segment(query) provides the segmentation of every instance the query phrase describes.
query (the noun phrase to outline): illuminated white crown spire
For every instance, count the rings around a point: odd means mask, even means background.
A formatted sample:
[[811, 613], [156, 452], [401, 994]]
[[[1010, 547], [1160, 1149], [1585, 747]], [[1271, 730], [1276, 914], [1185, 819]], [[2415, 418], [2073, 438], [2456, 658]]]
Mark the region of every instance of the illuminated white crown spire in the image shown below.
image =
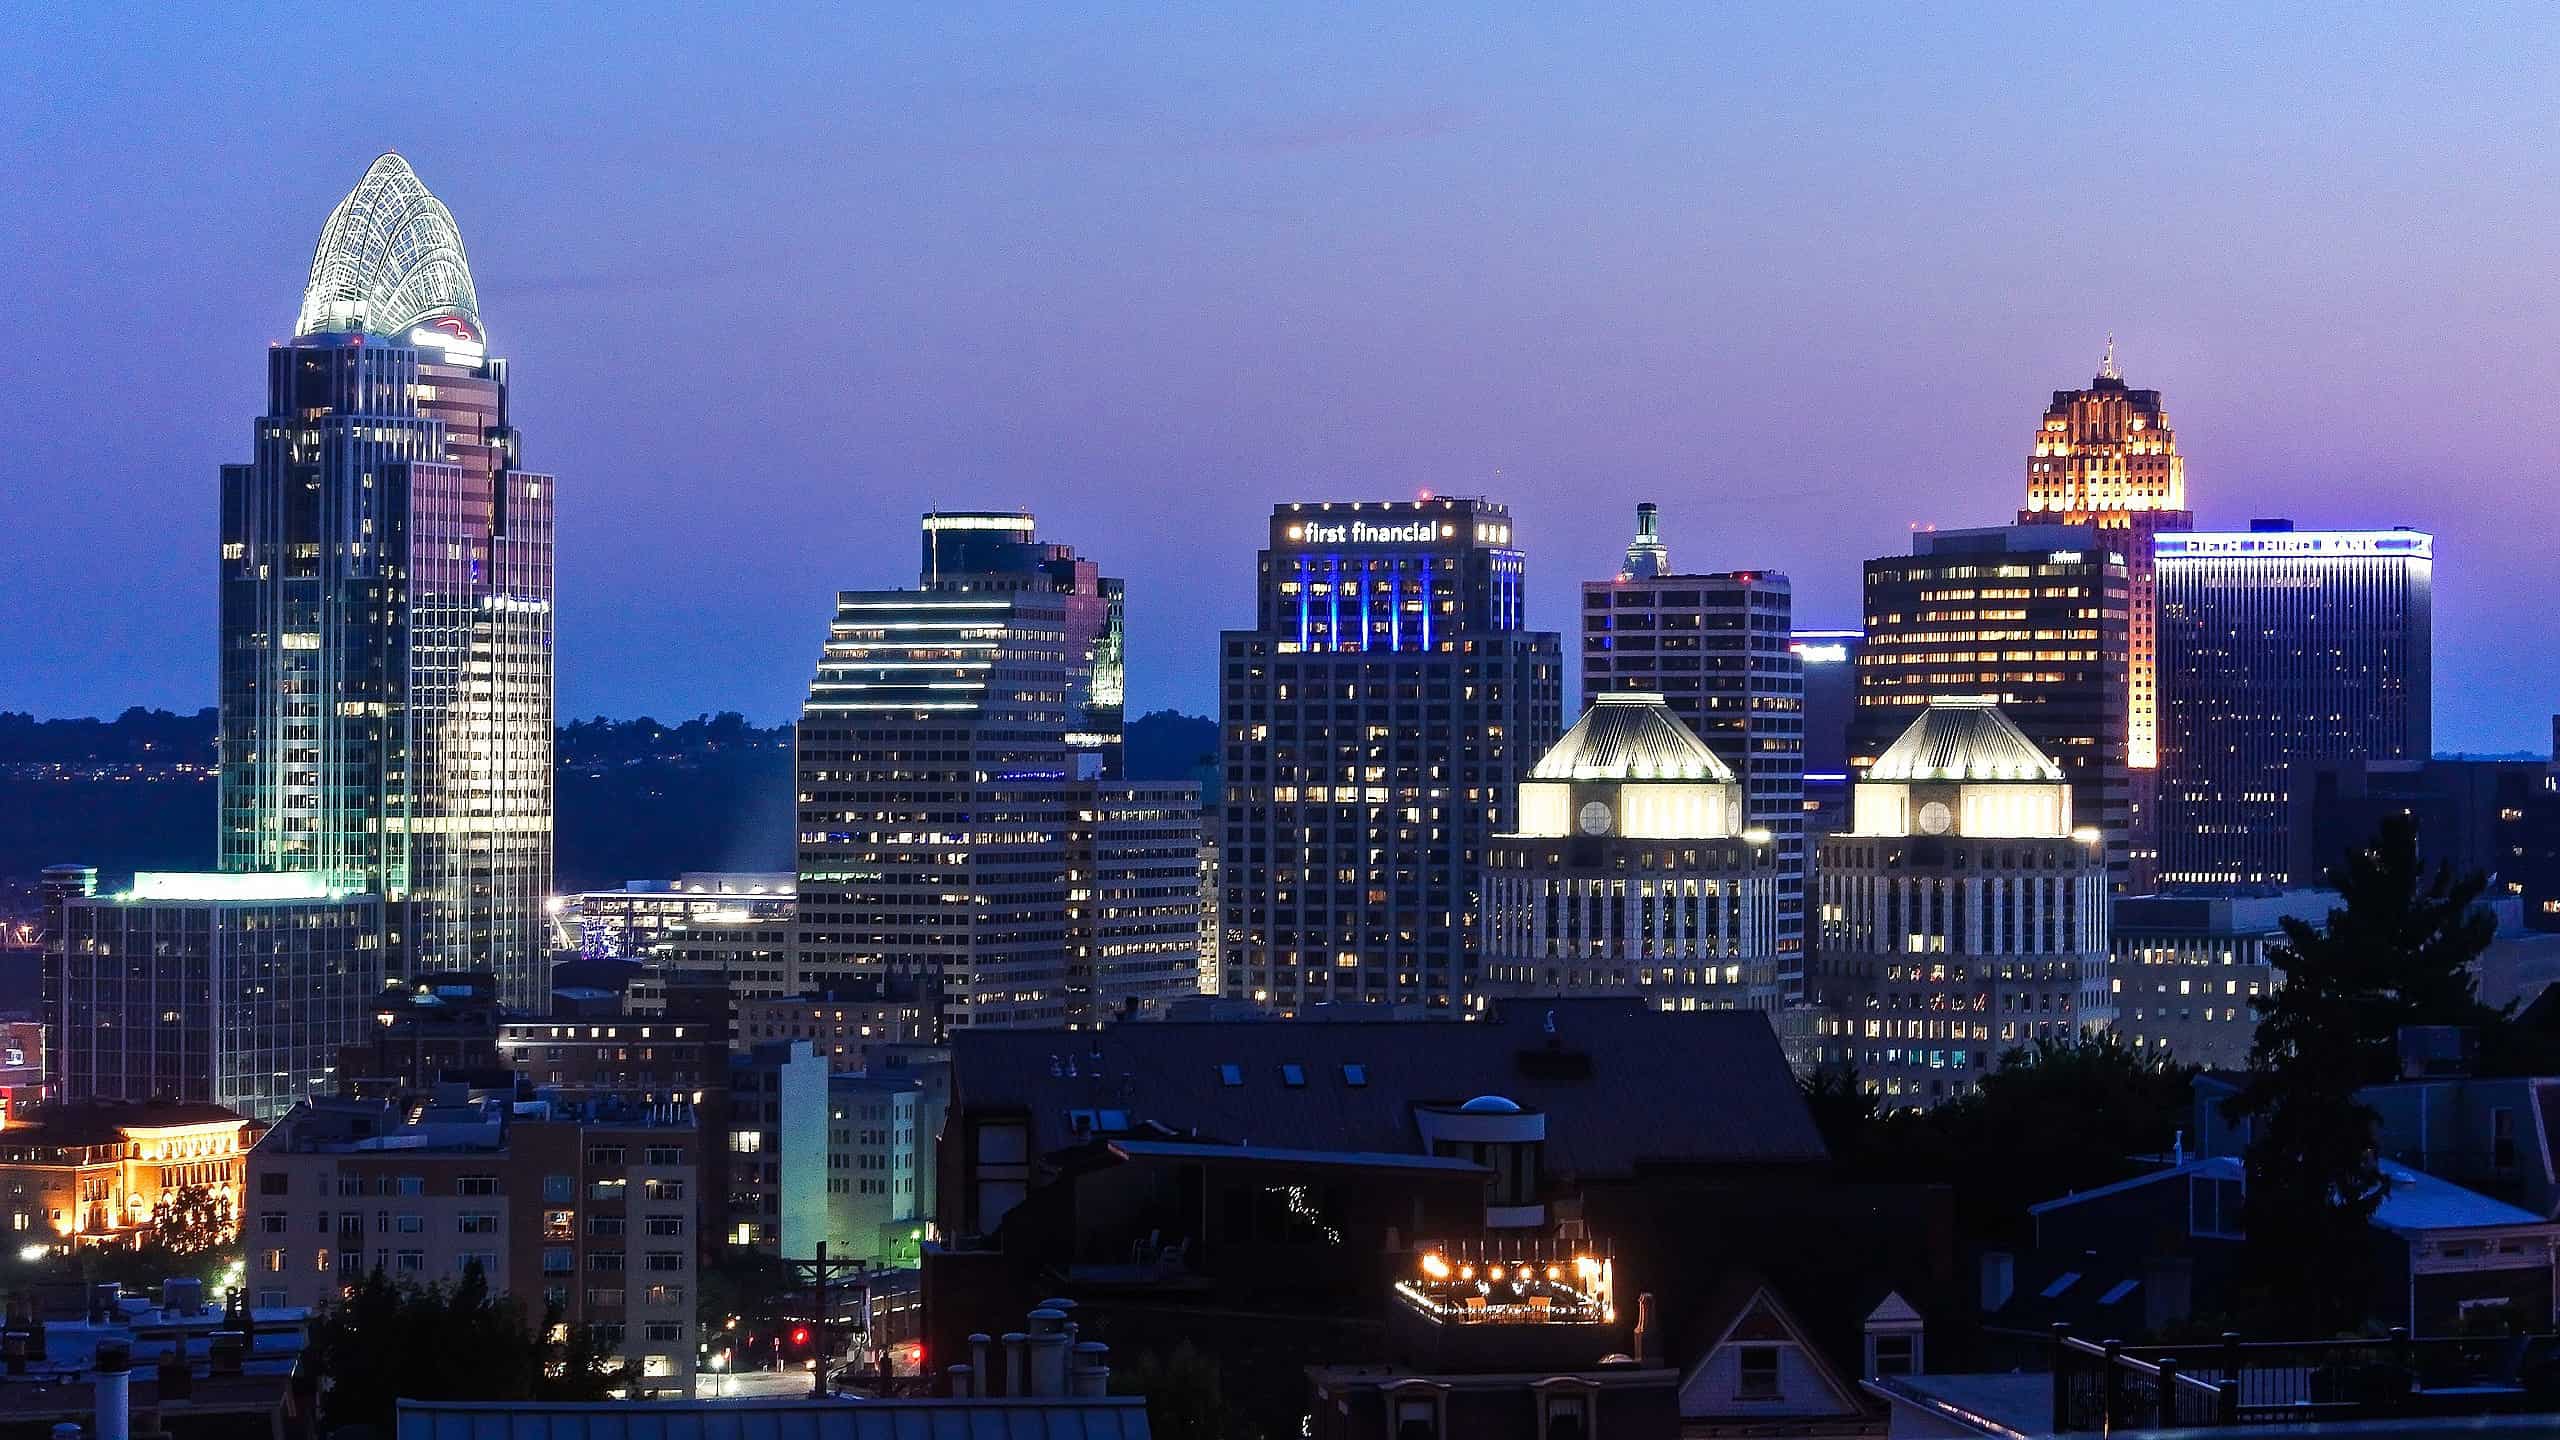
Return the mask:
[[316, 248], [295, 334], [355, 331], [401, 337], [421, 326], [473, 343], [486, 340], [477, 309], [476, 293], [459, 232], [448, 209], [430, 193], [400, 154], [387, 152], [374, 161], [356, 187], [331, 211]]

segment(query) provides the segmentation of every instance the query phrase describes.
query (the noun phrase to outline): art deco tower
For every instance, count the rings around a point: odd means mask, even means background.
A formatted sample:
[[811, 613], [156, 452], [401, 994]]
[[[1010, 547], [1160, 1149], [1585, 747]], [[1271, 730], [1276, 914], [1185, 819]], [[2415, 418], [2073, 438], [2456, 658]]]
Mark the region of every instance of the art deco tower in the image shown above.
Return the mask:
[[223, 468], [220, 576], [220, 857], [227, 872], [317, 872], [329, 887], [381, 895], [390, 972], [469, 968], [495, 972], [509, 1004], [537, 1008], [548, 990], [541, 909], [552, 879], [553, 499], [550, 477], [525, 471], [507, 411], [508, 366], [489, 355], [467, 259], [452, 217], [398, 154], [383, 154], [327, 219], [312, 264], [294, 338], [269, 349], [267, 413], [256, 422], [253, 461]]
[[2129, 389], [2117, 368], [2111, 336], [2099, 372], [2086, 389], [2055, 391], [2039, 425], [2028, 463], [2027, 505], [2019, 512], [2019, 523], [2091, 523], [2126, 558], [2129, 614], [2126, 761], [2132, 781], [2132, 838], [2137, 883], [2157, 853], [2156, 784], [2158, 713], [2158, 611], [2154, 559], [2156, 534], [2191, 529], [2194, 516], [2187, 507], [2183, 458], [2158, 391]]

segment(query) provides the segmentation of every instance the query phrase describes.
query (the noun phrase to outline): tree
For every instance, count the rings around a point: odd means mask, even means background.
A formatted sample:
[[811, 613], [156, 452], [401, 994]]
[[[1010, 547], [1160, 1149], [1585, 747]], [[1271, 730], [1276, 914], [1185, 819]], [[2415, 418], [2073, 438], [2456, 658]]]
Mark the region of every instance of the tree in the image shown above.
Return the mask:
[[326, 1420], [331, 1427], [368, 1423], [387, 1431], [396, 1418], [396, 1400], [598, 1400], [628, 1380], [588, 1326], [562, 1326], [558, 1307], [547, 1307], [539, 1330], [528, 1327], [523, 1309], [504, 1295], [491, 1294], [481, 1268], [475, 1262], [454, 1285], [399, 1286], [377, 1268], [349, 1296], [328, 1309], [312, 1340], [315, 1363], [327, 1383]]
[[1967, 1246], [1996, 1247], [2028, 1242], [2029, 1204], [2126, 1178], [2143, 1168], [2141, 1157], [2167, 1152], [2189, 1113], [2192, 1067], [2175, 1065], [2159, 1052], [2135, 1052], [2110, 1032], [2096, 1032], [2074, 1042], [2048, 1038], [2005, 1052], [1973, 1090], [1929, 1110], [1883, 1110], [1849, 1070], [1817, 1071], [1802, 1082], [1808, 1105], [1839, 1172], [1847, 1179], [1945, 1184], [1954, 1191], [1957, 1223]]
[[239, 1237], [237, 1212], [229, 1196], [202, 1186], [188, 1186], [164, 1196], [153, 1214], [156, 1242], [175, 1256], [192, 1256], [219, 1251], [227, 1260]]
[[1113, 1393], [1145, 1395], [1150, 1433], [1160, 1440], [1251, 1440], [1262, 1433], [1237, 1414], [1225, 1398], [1221, 1370], [1217, 1362], [1186, 1340], [1177, 1343], [1168, 1353], [1145, 1351], [1114, 1368], [1108, 1384]]
[[2252, 1126], [2246, 1159], [2248, 1256], [2251, 1301], [2263, 1317], [2322, 1332], [2354, 1328], [2365, 1318], [2367, 1225], [2386, 1192], [2375, 1151], [2375, 1114], [2357, 1095], [2362, 1087], [2394, 1077], [2398, 1030], [2413, 1025], [2503, 1026], [2506, 1016], [2479, 1003], [2471, 967], [2494, 935], [2494, 919], [2479, 902], [2486, 878], [2422, 865], [2414, 819], [2388, 818], [2371, 845], [2351, 852], [2327, 874], [2341, 901], [2319, 928], [2290, 917], [2269, 958], [2283, 976], [2271, 994], [2252, 1001], [2259, 1017], [2248, 1082], [2227, 1108]]

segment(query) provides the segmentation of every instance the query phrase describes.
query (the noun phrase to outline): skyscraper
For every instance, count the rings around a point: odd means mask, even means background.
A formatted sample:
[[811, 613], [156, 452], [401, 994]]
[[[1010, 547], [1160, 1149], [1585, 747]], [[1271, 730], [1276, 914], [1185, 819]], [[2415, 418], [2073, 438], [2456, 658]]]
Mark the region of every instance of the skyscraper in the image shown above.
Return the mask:
[[267, 413], [256, 422], [252, 462], [223, 468], [220, 573], [220, 862], [225, 872], [315, 872], [330, 890], [381, 896], [391, 973], [468, 968], [495, 973], [508, 1004], [539, 1008], [549, 993], [542, 909], [552, 878], [553, 495], [550, 477], [522, 469], [518, 434], [509, 423], [507, 362], [490, 356], [465, 253], [451, 216], [398, 154], [383, 154], [329, 216], [313, 259], [294, 339], [269, 349]]
[[1067, 637], [1070, 771], [1076, 775], [1118, 778], [1122, 767], [1124, 672], [1124, 581], [1100, 575], [1096, 562], [1079, 557], [1070, 546], [1037, 541], [1034, 516], [1018, 511], [936, 512], [922, 518], [920, 581], [927, 589], [984, 593], [1045, 588], [1061, 597]]
[[1610, 692], [1656, 693], [1743, 783], [1748, 824], [1771, 832], [1777, 865], [1776, 968], [1781, 992], [1790, 999], [1801, 996], [1806, 861], [1803, 774], [1804, 729], [1802, 668], [1791, 646], [1792, 596], [1789, 577], [1771, 570], [1674, 574], [1650, 504], [1639, 508], [1638, 531], [1618, 579], [1583, 583], [1582, 642], [1583, 704], [1588, 707]]
[[1856, 710], [1858, 663], [1866, 642], [1861, 629], [1796, 629], [1790, 637], [1790, 649], [1798, 661], [1802, 687], [1804, 813], [1808, 842], [1849, 824], [1851, 785], [1849, 738]]
[[1558, 636], [1526, 628], [1525, 562], [1506, 506], [1484, 499], [1427, 498], [1420, 501], [1297, 503], [1276, 506], [1258, 563], [1256, 628], [1223, 633], [1220, 696], [1225, 775], [1221, 976], [1224, 993], [1292, 1013], [1330, 1001], [1461, 1007], [1471, 998], [1481, 951], [1481, 873], [1489, 838], [1511, 825], [1514, 785], [1560, 731], [1561, 665]]
[[2006, 1050], [2044, 1039], [2068, 1041], [2109, 1022], [2107, 877], [2099, 835], [2074, 823], [2074, 793], [2060, 768], [1988, 699], [1936, 699], [1917, 711], [1856, 786], [1851, 829], [1822, 838], [1818, 870], [1822, 967], [1814, 981], [1828, 1013], [1813, 1060], [1851, 1064], [1889, 1106], [1926, 1106], [1966, 1093]]
[[[1129, 786], [1096, 778], [1118, 768], [1118, 587], [1066, 546], [1037, 542], [1029, 515], [938, 512], [924, 517], [920, 589], [841, 593], [796, 734], [799, 811], [798, 877], [791, 974], [804, 984], [875, 981], [922, 987], [936, 1027], [1061, 1025], [1091, 1017], [1092, 1004], [1189, 984], [1179, 973], [1196, 962], [1197, 914], [1187, 882], [1171, 901], [1158, 893], [1168, 864], [1188, 876], [1199, 852], [1192, 786]], [[1075, 897], [1098, 882], [1122, 888], [1107, 904]], [[1099, 970], [1077, 989], [1080, 956]]]
[[2097, 527], [2103, 544], [2125, 556], [2128, 596], [2126, 754], [2133, 881], [2144, 888], [2157, 851], [2156, 784], [2158, 709], [2155, 538], [2161, 532], [2191, 529], [2194, 517], [2186, 506], [2183, 458], [2158, 391], [2128, 389], [2116, 367], [2112, 336], [2098, 372], [2087, 389], [2055, 391], [2041, 420], [2027, 464], [2027, 503], [2018, 516], [2020, 523], [2086, 523]]
[[2103, 834], [2112, 881], [2122, 887], [2129, 874], [2129, 795], [2125, 756], [2126, 657], [2129, 620], [2125, 561], [2091, 525], [2038, 524], [1916, 534], [1913, 555], [1876, 558], [1865, 564], [1866, 637], [1857, 661], [1857, 702], [1850, 733], [1850, 768], [1865, 769], [1930, 705], [1941, 700], [1986, 697], [1998, 702], [2002, 715], [2059, 765], [2074, 791], [2074, 812]]
[[1769, 831], [1746, 825], [1743, 789], [1731, 770], [1655, 695], [1612, 690], [1601, 695], [1559, 742], [1540, 758], [1520, 788], [1518, 829], [1494, 839], [1486, 879], [1488, 918], [1483, 990], [1499, 995], [1636, 996], [1661, 1009], [1778, 1008], [1777, 858]]
[[2296, 532], [2288, 521], [2259, 521], [2248, 531], [2165, 534], [2158, 542], [2163, 718], [2161, 745], [2162, 879], [2173, 884], [2224, 882], [2283, 884], [2288, 877], [2291, 791], [2311, 762], [2334, 759], [2423, 760], [2431, 754], [2431, 536], [2414, 530]]

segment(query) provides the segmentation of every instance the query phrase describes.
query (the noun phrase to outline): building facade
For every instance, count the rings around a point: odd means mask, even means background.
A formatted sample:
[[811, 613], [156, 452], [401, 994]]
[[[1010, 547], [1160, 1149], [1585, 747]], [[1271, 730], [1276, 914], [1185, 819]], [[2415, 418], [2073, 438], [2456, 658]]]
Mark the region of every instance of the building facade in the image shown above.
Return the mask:
[[1969, 1092], [2007, 1050], [2046, 1040], [2069, 1043], [2115, 1019], [2108, 984], [2108, 889], [2102, 836], [2074, 823], [2074, 793], [2061, 768], [1987, 700], [1931, 701], [1883, 752], [1856, 789], [1852, 829], [1824, 838], [1818, 862], [1824, 1019], [1816, 1038], [1815, 1063], [1848, 1064], [1888, 1107], [1926, 1107]]
[[2290, 876], [2296, 885], [2320, 884], [2350, 849], [2370, 845], [2387, 816], [2405, 815], [2417, 822], [2419, 852], [2425, 863], [2446, 865], [2459, 875], [2478, 871], [2490, 877], [2490, 896], [2515, 899], [2525, 929], [2560, 933], [2560, 766], [2547, 761], [2438, 758], [2385, 761], [2349, 757], [2312, 762], [2292, 795]]
[[2109, 989], [2116, 1012], [2114, 1028], [2128, 1047], [2143, 1054], [2166, 1054], [2173, 1063], [2236, 1071], [2247, 1069], [2258, 1018], [2252, 1000], [2271, 993], [2281, 977], [2268, 952], [2285, 939], [2282, 923], [2287, 917], [2318, 925], [2338, 898], [2333, 891], [2298, 890], [2251, 894], [2189, 893], [2115, 898], [2110, 925]]
[[1804, 941], [1805, 830], [1804, 679], [1792, 639], [1792, 593], [1788, 577], [1771, 571], [1675, 574], [1649, 505], [1617, 579], [1583, 583], [1582, 655], [1583, 703], [1587, 708], [1611, 691], [1658, 694], [1743, 784], [1748, 824], [1771, 833], [1779, 887], [1776, 940], [1780, 983], [1786, 996], [1801, 996]]
[[1912, 555], [1871, 559], [1865, 568], [1866, 638], [1857, 658], [1857, 704], [1850, 736], [1850, 767], [1862, 771], [1930, 704], [1949, 697], [1987, 697], [2040, 751], [2059, 763], [2072, 787], [2074, 815], [2103, 834], [2112, 880], [2121, 889], [2131, 878], [2131, 793], [2126, 762], [2126, 681], [2130, 607], [2126, 562], [2092, 526], [2037, 524], [1917, 534]]
[[2418, 531], [2296, 531], [2288, 521], [2268, 520], [2247, 531], [2164, 534], [2157, 543], [2161, 634], [2161, 878], [2172, 885], [2226, 882], [2281, 885], [2290, 878], [2292, 794], [2315, 763], [2357, 757], [2375, 761], [2425, 760], [2431, 753], [2431, 537]]
[[213, 1104], [164, 1102], [146, 1104], [83, 1102], [45, 1106], [0, 1126], [0, 1205], [12, 1246], [53, 1248], [135, 1243], [152, 1237], [160, 1222], [174, 1213], [229, 1229], [239, 1214], [245, 1159], [256, 1129], [249, 1119]]
[[1072, 1023], [1085, 1027], [1156, 1011], [1175, 998], [1198, 994], [1201, 944], [1201, 812], [1197, 786], [1191, 783], [1098, 780], [1075, 785], [1067, 835], [1069, 948], [1067, 978]]
[[1850, 734], [1856, 710], [1858, 661], [1864, 650], [1864, 631], [1853, 629], [1797, 629], [1790, 635], [1789, 648], [1797, 658], [1803, 689], [1804, 763], [1803, 782], [1807, 843], [1848, 825], [1852, 775], [1849, 768]]
[[1514, 786], [1560, 731], [1562, 668], [1557, 636], [1527, 628], [1525, 566], [1507, 507], [1485, 499], [1431, 498], [1412, 502], [1291, 503], [1275, 507], [1259, 558], [1255, 628], [1222, 634], [1220, 701], [1225, 772], [1220, 975], [1224, 993], [1290, 1015], [1324, 1003], [1400, 1003], [1450, 1011], [1468, 1004], [1482, 951], [1480, 877], [1489, 838], [1510, 826]]
[[66, 902], [59, 945], [48, 961], [56, 1038], [51, 1057], [57, 1094], [75, 1100], [180, 1101], [215, 1105], [261, 1120], [272, 1120], [304, 1097], [332, 1089], [340, 1048], [366, 1038], [385, 979], [385, 939], [380, 896], [332, 891], [316, 873], [203, 875], [143, 872], [129, 892]]
[[[800, 854], [792, 965], [795, 989], [881, 979], [922, 985], [940, 1026], [1063, 1026], [1070, 1017], [1066, 872], [1071, 780], [1078, 763], [1068, 735], [1086, 716], [1076, 701], [1083, 597], [1017, 576], [1005, 584], [928, 568], [925, 589], [842, 593], [796, 733]], [[927, 528], [929, 561], [951, 531]]]
[[398, 155], [384, 154], [330, 216], [315, 254], [295, 338], [269, 349], [266, 414], [255, 424], [253, 460], [222, 469], [220, 530], [220, 861], [223, 871], [315, 873], [331, 888], [381, 895], [384, 950], [394, 972], [461, 968], [498, 974], [510, 1004], [539, 1009], [548, 991], [542, 908], [552, 883], [553, 487], [550, 477], [526, 470], [509, 416], [507, 362], [490, 355], [461, 241], [449, 214]]
[[931, 1133], [918, 1134], [926, 1119], [923, 1087], [911, 1078], [836, 1073], [829, 1081], [826, 1237], [830, 1255], [888, 1265], [915, 1265], [929, 1218], [930, 1194], [919, 1187], [918, 1156], [932, 1145]]
[[1637, 996], [1662, 1009], [1779, 1008], [1779, 862], [1770, 832], [1749, 824], [1744, 789], [1721, 759], [1684, 725], [1662, 697], [1611, 690], [1602, 694], [1520, 785], [1517, 829], [1492, 841], [1485, 883], [1487, 926], [1482, 988], [1489, 995]]
[[453, 1285], [476, 1266], [493, 1294], [513, 1296], [534, 1323], [554, 1304], [565, 1323], [590, 1327], [606, 1353], [626, 1360], [639, 1393], [691, 1399], [697, 1346], [697, 1208], [705, 1182], [693, 1112], [474, 1096], [415, 1108], [405, 1102], [323, 1101], [296, 1110], [263, 1136], [249, 1156], [243, 1222], [247, 1288], [258, 1308], [320, 1308], [341, 1298], [377, 1270], [396, 1283]]

